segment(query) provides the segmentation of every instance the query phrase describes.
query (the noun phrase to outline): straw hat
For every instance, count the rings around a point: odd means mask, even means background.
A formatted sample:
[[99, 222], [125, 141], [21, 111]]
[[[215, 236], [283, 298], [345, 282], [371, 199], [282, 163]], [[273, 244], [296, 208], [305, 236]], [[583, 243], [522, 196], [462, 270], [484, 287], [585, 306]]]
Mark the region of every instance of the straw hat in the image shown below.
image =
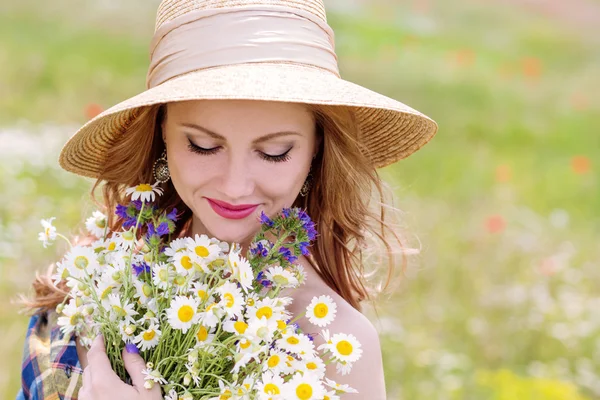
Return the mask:
[[340, 78], [334, 44], [334, 33], [327, 23], [323, 0], [163, 0], [158, 8], [155, 31], [150, 48], [150, 64], [146, 80], [147, 90], [111, 107], [87, 122], [70, 138], [61, 151], [59, 163], [65, 170], [87, 177], [97, 177], [107, 149], [127, 133], [128, 127], [144, 107], [165, 102], [205, 99], [242, 99], [296, 102], [347, 107], [354, 112], [360, 128], [360, 139], [374, 167], [382, 167], [408, 156], [426, 144], [436, 133], [437, 125], [432, 119], [400, 102]]

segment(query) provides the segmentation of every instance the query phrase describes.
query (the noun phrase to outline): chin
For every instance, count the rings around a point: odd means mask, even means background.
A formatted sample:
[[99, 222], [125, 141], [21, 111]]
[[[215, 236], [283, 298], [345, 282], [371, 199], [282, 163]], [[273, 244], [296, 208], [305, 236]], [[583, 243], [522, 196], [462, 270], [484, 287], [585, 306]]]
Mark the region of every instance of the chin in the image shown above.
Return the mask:
[[236, 243], [241, 244], [246, 241], [250, 241], [258, 231], [260, 225], [248, 220], [226, 221], [219, 217], [217, 217], [205, 225], [210, 234], [210, 236], [229, 243]]

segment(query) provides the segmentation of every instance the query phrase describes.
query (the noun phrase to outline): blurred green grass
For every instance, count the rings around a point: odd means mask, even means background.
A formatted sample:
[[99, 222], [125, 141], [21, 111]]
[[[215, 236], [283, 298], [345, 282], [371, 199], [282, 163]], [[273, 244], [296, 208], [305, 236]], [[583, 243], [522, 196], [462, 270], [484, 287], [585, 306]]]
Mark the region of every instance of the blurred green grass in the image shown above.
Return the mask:
[[[398, 206], [405, 211], [407, 228], [423, 243], [422, 254], [413, 260], [401, 290], [381, 305], [381, 319], [373, 319], [381, 332], [389, 396], [394, 399], [545, 399], [552, 390], [567, 399], [600, 398], [600, 320], [597, 316], [599, 275], [600, 191], [598, 180], [600, 94], [598, 38], [583, 28], [511, 3], [439, 0], [398, 4], [383, 1], [364, 3], [329, 2], [329, 21], [336, 33], [336, 45], [343, 77], [402, 101], [436, 119], [441, 128], [437, 136], [420, 151], [400, 163], [382, 170], [382, 174], [395, 188]], [[59, 257], [61, 249], [43, 250], [36, 240], [40, 218], [57, 215], [59, 230], [70, 232], [92, 209], [86, 197], [90, 182], [57, 170], [56, 159], [62, 141], [87, 119], [91, 103], [107, 108], [143, 90], [156, 2], [96, 3], [61, 0], [47, 4], [26, 0], [0, 5], [0, 91], [10, 95], [0, 97], [0, 125], [17, 132], [0, 140], [31, 135], [17, 151], [5, 151], [0, 162], [0, 199], [6, 207], [0, 210], [0, 285], [5, 302], [28, 287], [34, 273]], [[0, 352], [11, 362], [0, 375], [0, 398], [13, 398], [19, 384], [19, 360], [27, 320], [12, 306], [0, 310]]]

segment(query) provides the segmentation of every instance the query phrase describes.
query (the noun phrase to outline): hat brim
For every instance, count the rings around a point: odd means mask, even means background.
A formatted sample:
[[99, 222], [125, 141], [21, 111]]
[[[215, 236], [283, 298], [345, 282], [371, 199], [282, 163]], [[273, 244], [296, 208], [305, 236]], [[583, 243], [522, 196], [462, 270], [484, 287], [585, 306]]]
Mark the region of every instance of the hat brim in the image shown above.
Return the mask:
[[376, 168], [383, 167], [408, 156], [422, 147], [436, 134], [438, 127], [434, 120], [405, 104], [319, 69], [294, 64], [272, 63], [256, 63], [229, 65], [196, 71], [172, 79], [113, 106], [87, 122], [65, 144], [60, 154], [59, 163], [62, 168], [79, 175], [97, 178], [107, 150], [124, 132], [122, 126], [127, 126], [138, 113], [140, 107], [169, 102], [208, 99], [241, 99], [292, 102], [349, 107], [355, 114], [360, 130], [360, 140], [366, 150], [368, 157]]

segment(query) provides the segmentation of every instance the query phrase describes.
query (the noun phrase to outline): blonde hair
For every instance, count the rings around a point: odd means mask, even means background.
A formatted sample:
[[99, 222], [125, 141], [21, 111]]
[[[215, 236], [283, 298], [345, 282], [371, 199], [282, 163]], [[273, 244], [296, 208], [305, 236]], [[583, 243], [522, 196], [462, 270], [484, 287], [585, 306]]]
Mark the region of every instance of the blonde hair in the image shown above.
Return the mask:
[[[345, 107], [308, 105], [315, 117], [317, 132], [322, 138], [321, 145], [312, 167], [313, 181], [309, 195], [296, 198], [294, 206], [304, 208], [315, 223], [318, 236], [307, 259], [324, 281], [328, 285], [356, 309], [361, 310], [361, 302], [388, 288], [394, 275], [398, 252], [402, 258], [402, 272], [406, 267], [406, 254], [398, 227], [390, 219], [396, 210], [385, 196], [388, 189], [369, 160], [359, 141], [360, 132], [353, 113]], [[143, 182], [153, 182], [153, 163], [161, 154], [164, 148], [161, 125], [166, 113], [165, 103], [142, 108], [139, 115], [109, 149], [102, 168], [90, 194], [93, 201], [108, 217], [109, 231], [119, 231], [123, 222], [113, 214], [117, 204], [127, 204], [125, 189]], [[53, 268], [52, 264], [45, 275], [37, 275], [33, 284], [34, 294], [32, 298], [21, 297], [27, 309], [50, 310], [65, 299], [67, 288], [63, 285], [55, 286], [50, 278]], [[176, 207], [180, 217], [173, 237], [179, 237], [186, 233], [191, 225], [192, 213], [176, 192], [172, 183], [163, 184], [164, 194], [159, 197], [156, 204], [161, 211]], [[378, 273], [383, 269], [384, 281], [369, 288], [364, 280], [371, 275], [369, 268]], [[74, 244], [88, 244], [95, 238], [84, 235], [73, 239]], [[95, 192], [102, 182], [103, 203], [96, 201]], [[376, 261], [370, 261], [374, 254]]]

